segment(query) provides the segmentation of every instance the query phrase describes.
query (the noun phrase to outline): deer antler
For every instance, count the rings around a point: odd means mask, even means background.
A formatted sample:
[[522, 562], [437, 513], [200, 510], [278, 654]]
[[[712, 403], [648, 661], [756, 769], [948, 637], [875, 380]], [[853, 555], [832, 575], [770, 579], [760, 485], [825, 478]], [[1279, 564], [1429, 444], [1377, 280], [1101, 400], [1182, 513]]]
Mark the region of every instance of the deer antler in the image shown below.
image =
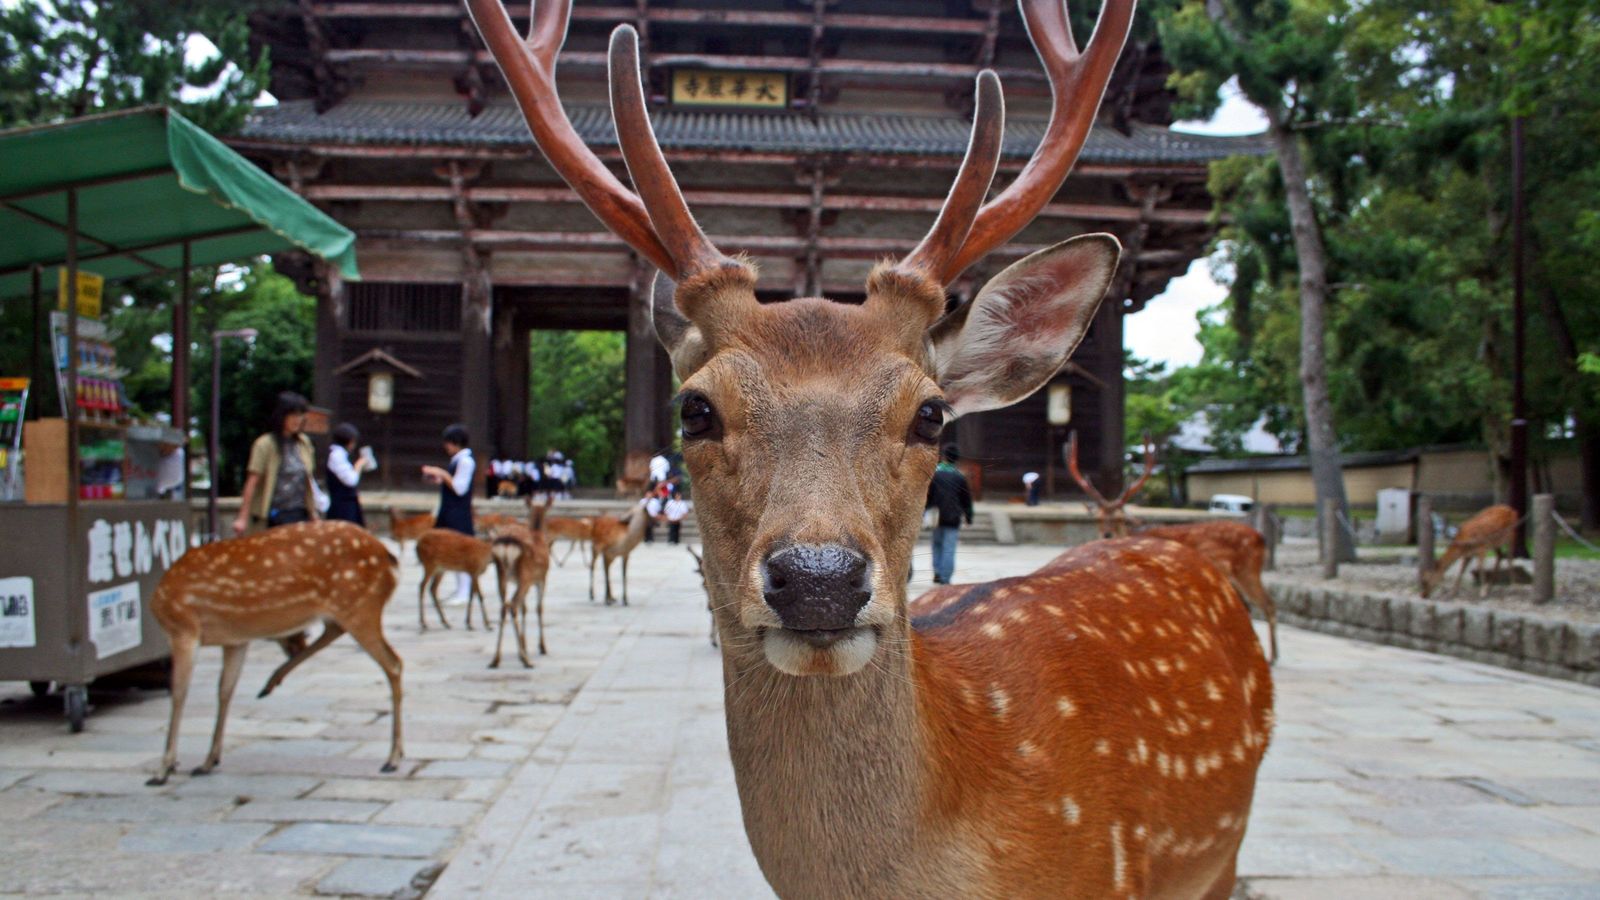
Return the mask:
[[[725, 260], [694, 222], [667, 168], [646, 114], [638, 71], [637, 38], [631, 27], [623, 26], [613, 35], [610, 60], [614, 120], [623, 155], [644, 199], [623, 185], [583, 142], [570, 122], [556, 92], [555, 65], [566, 36], [571, 0], [547, 0], [532, 4], [529, 38], [519, 38], [501, 0], [464, 0], [468, 10], [505, 77], [525, 117], [534, 140], [554, 168], [603, 224], [677, 282]], [[624, 83], [620, 77], [631, 70], [631, 77]]]
[[1076, 432], [1074, 429], [1069, 436], [1068, 468], [1071, 476], [1083, 491], [1098, 505], [1103, 508], [1107, 508], [1113, 505], [1106, 501], [1104, 497], [1082, 474], [1079, 466], [1077, 446]]
[[1073, 37], [1064, 0], [1018, 0], [1027, 29], [1047, 73], [1052, 93], [1052, 115], [1038, 149], [1012, 184], [980, 210], [958, 251], [948, 258], [937, 278], [945, 286], [953, 282], [965, 269], [1023, 229], [1059, 189], [1074, 164], [1087, 137], [1131, 25], [1136, 0], [1106, 0], [1087, 50], [1080, 52]]
[[998, 77], [992, 70], [984, 69], [977, 77], [975, 90], [976, 100], [972, 129], [967, 151], [952, 187], [930, 232], [903, 261], [902, 265], [936, 278], [966, 240], [997, 170], [1004, 132], [1004, 110], [1003, 95]]
[[1139, 478], [1129, 487], [1123, 491], [1118, 501], [1119, 505], [1124, 504], [1138, 493], [1151, 476], [1155, 463], [1154, 447], [1149, 433], [1147, 431], [1144, 436], [1144, 444], [1145, 454], [1143, 471]]

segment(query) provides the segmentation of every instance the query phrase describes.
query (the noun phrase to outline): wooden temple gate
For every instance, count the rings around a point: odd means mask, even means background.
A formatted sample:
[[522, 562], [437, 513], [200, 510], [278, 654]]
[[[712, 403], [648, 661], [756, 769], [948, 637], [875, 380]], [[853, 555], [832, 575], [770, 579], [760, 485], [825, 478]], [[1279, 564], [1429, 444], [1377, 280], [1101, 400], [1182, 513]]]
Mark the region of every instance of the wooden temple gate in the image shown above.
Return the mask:
[[[467, 423], [482, 456], [526, 456], [527, 411], [527, 332], [538, 327], [627, 331], [626, 472], [635, 473], [671, 438], [671, 372], [643, 313], [651, 272], [595, 220], [544, 162], [459, 4], [298, 0], [253, 14], [253, 35], [271, 49], [276, 107], [261, 110], [231, 142], [357, 232], [364, 281], [348, 285], [309, 264], [279, 263], [319, 298], [316, 401], [363, 425], [366, 385], [335, 377], [338, 365], [380, 347], [425, 373], [421, 383], [401, 385], [392, 439], [396, 473], [438, 458], [438, 432], [452, 420]], [[1007, 85], [1008, 133], [999, 181], [1013, 176], [1042, 135], [1048, 100], [1043, 76], [1012, 5], [985, 0], [911, 4], [900, 0], [752, 0], [730, 7], [716, 0], [631, 0], [627, 4], [577, 4], [558, 73], [578, 133], [623, 172], [605, 99], [603, 46], [614, 24], [632, 21], [642, 34], [655, 129], [692, 210], [720, 249], [749, 255], [760, 266], [763, 301], [813, 294], [858, 301], [873, 262], [910, 251], [936, 214], [966, 145], [973, 75], [996, 67]], [[1122, 322], [1186, 269], [1214, 234], [1205, 182], [1209, 161], [1262, 149], [1256, 139], [1203, 137], [1172, 132], [1159, 45], [1136, 28], [1074, 175], [1031, 226], [952, 287], [961, 300], [1018, 257], [1079, 233], [1111, 231], [1125, 246], [1122, 269], [1086, 341], [1055, 381], [1070, 389], [1071, 427], [1081, 432], [1083, 465], [1110, 489], [1120, 482], [1123, 453]], [[1065, 429], [1047, 424], [1043, 391], [1015, 407], [962, 420], [957, 439], [992, 491], [1019, 491], [1022, 471], [1060, 469]], [[1072, 9], [1085, 37], [1098, 7]], [[525, 23], [526, 5], [515, 4], [512, 17]]]

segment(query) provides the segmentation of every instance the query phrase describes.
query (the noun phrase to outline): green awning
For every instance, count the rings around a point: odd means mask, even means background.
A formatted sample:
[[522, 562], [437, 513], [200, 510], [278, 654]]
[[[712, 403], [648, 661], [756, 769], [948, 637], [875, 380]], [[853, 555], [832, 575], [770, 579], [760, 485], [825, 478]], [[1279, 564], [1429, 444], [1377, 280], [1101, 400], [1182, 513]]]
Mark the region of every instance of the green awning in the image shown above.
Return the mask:
[[303, 249], [336, 265], [346, 279], [358, 279], [354, 234], [227, 146], [175, 112], [162, 108], [147, 108], [77, 119], [57, 124], [0, 131], [0, 299], [30, 292], [32, 265], [46, 267], [46, 291], [54, 293], [54, 268], [65, 264], [67, 191], [78, 190], [80, 269], [114, 280], [180, 268], [183, 243], [190, 243], [193, 265], [212, 265], [294, 248]]

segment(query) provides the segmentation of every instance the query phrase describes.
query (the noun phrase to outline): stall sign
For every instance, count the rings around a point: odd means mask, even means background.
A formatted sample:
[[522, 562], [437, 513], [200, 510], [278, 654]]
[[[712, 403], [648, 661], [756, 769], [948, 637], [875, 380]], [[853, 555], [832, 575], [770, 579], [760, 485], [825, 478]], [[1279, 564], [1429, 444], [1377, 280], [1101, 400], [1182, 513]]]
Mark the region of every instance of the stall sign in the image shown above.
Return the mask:
[[[100, 275], [84, 271], [80, 269], [77, 273], [76, 301], [79, 315], [90, 318], [98, 318], [101, 312], [104, 278]], [[58, 308], [66, 311], [68, 301], [67, 270], [63, 267], [58, 270]]]
[[100, 659], [140, 646], [142, 639], [142, 624], [139, 587], [137, 581], [90, 593], [87, 597], [89, 608], [89, 637], [96, 647], [96, 656]]
[[87, 578], [90, 583], [106, 583], [118, 579], [166, 571], [188, 549], [185, 524], [179, 519], [160, 519], [147, 527], [146, 523], [122, 521], [109, 523], [104, 519], [96, 519], [87, 529]]
[[671, 100], [674, 105], [707, 105], [755, 108], [784, 109], [788, 102], [788, 80], [784, 73], [772, 71], [726, 71], [692, 68], [674, 70], [671, 85]]
[[29, 577], [0, 578], [0, 648], [30, 648], [36, 646], [33, 579]]

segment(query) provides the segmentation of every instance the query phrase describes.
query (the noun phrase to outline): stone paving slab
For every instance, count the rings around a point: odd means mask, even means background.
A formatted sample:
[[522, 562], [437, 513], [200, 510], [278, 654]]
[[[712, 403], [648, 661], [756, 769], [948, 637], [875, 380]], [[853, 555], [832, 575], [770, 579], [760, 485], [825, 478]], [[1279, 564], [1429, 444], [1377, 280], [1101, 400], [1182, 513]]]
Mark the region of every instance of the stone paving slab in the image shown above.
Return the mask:
[[[206, 778], [178, 774], [162, 789], [142, 784], [161, 752], [168, 702], [161, 692], [96, 693], [87, 732], [68, 735], [55, 705], [32, 701], [24, 684], [0, 683], [0, 842], [0, 894], [283, 897], [308, 895], [482, 897], [760, 898], [770, 895], [744, 838], [722, 721], [720, 655], [708, 645], [703, 595], [681, 548], [643, 546], [630, 564], [630, 608], [589, 604], [578, 565], [553, 570], [546, 622], [551, 652], [532, 669], [486, 670], [492, 634], [458, 628], [416, 632], [416, 566], [409, 564], [385, 626], [406, 663], [407, 767], [395, 776], [376, 772], [388, 746], [387, 696], [378, 669], [353, 643], [337, 642], [262, 701], [251, 695], [281, 657], [268, 644], [254, 648], [233, 706], [222, 767]], [[1261, 778], [1239, 869], [1249, 895], [1258, 898], [1600, 898], [1600, 690], [1452, 659], [1284, 628], [1276, 681], [1278, 726]], [[202, 652], [180, 746], [182, 766], [200, 761], [209, 740], [219, 653]], [[1023, 572], [1055, 555], [1048, 547], [961, 547], [963, 581]]]

